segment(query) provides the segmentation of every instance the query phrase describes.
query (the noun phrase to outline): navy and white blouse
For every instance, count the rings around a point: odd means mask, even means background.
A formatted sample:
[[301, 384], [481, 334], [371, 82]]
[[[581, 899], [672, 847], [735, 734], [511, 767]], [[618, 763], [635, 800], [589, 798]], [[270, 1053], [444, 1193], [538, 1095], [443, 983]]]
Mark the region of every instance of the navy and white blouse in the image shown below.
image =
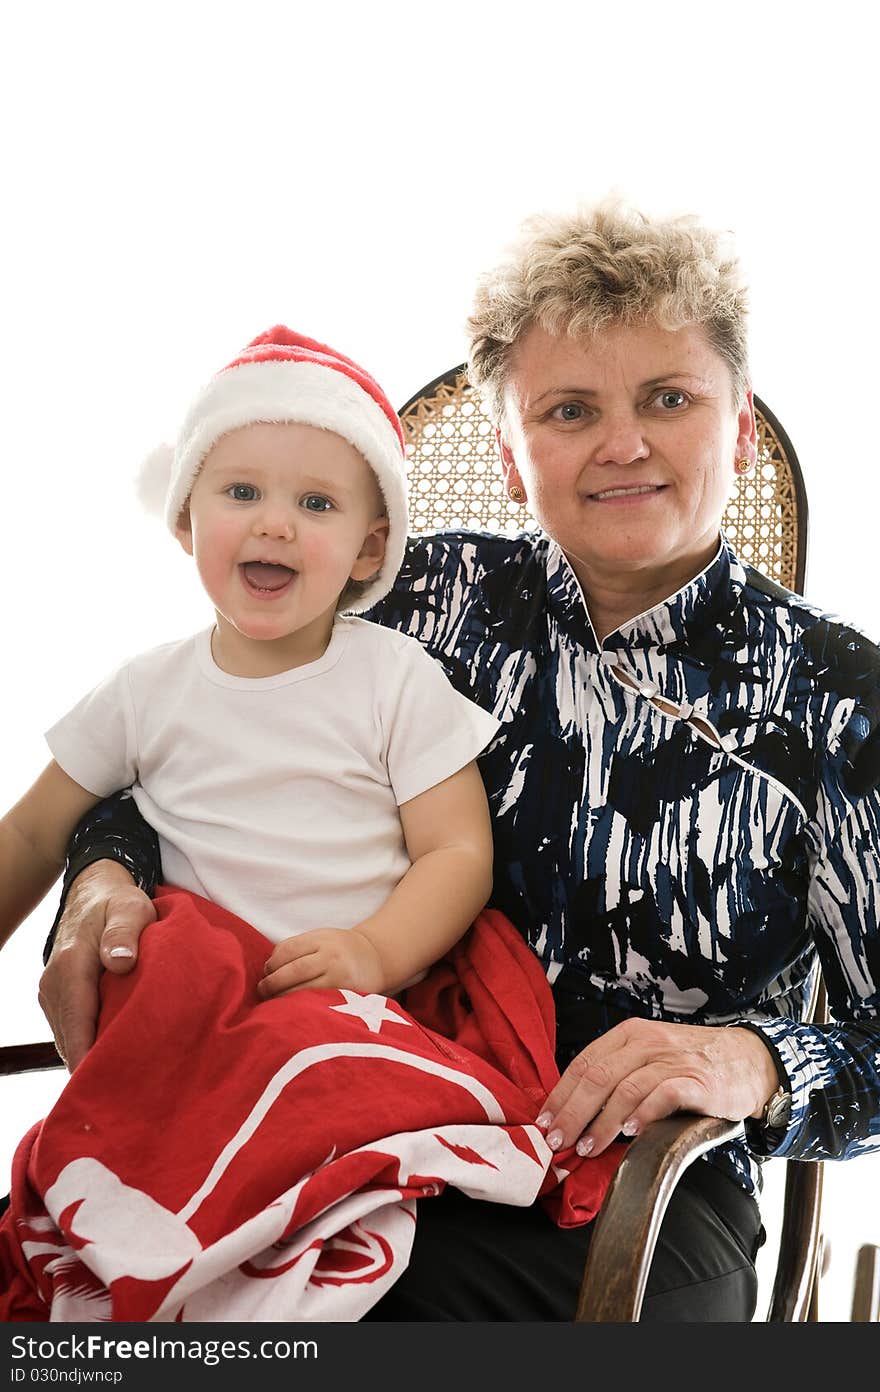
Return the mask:
[[[500, 734], [479, 760], [492, 809], [495, 839], [494, 904], [517, 925], [545, 966], [557, 1005], [559, 1066], [607, 1028], [632, 1014], [699, 1025], [750, 1023], [768, 1041], [794, 1095], [790, 1125], [769, 1137], [747, 1123], [741, 1137], [708, 1157], [751, 1190], [758, 1186], [760, 1157], [845, 1158], [880, 1146], [880, 652], [866, 637], [743, 565], [723, 541], [710, 566], [676, 594], [597, 642], [577, 579], [561, 550], [540, 531], [512, 538], [456, 531], [411, 540], [397, 585], [369, 616], [419, 639], [444, 667], [455, 686], [502, 721]], [[159, 874], [155, 844], [128, 804], [116, 800], [95, 810], [77, 832], [66, 880], [100, 853], [124, 860], [147, 888]], [[817, 952], [822, 963], [833, 1025], [803, 1024]]]

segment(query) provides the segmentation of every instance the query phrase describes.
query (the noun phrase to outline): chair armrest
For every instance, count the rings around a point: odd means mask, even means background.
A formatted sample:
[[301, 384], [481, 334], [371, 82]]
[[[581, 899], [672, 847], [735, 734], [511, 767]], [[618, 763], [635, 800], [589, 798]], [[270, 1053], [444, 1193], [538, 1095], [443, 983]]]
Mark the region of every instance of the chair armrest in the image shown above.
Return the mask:
[[575, 1320], [581, 1322], [637, 1322], [662, 1220], [675, 1186], [685, 1169], [708, 1150], [738, 1134], [742, 1123], [690, 1114], [678, 1114], [650, 1124], [629, 1146], [594, 1223]]
[[32, 1071], [65, 1067], [53, 1041], [18, 1045], [0, 1046], [0, 1076]]

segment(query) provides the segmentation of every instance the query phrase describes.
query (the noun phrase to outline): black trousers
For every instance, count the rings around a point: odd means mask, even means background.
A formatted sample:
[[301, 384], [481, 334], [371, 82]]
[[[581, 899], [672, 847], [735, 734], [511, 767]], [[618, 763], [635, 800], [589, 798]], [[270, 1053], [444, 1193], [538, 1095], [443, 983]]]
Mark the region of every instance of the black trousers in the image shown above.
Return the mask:
[[[572, 1229], [557, 1228], [538, 1206], [523, 1209], [471, 1199], [449, 1187], [439, 1198], [420, 1201], [413, 1252], [409, 1266], [389, 1292], [363, 1317], [365, 1321], [572, 1321], [575, 1313], [592, 1224]], [[706, 1161], [698, 1160], [686, 1171], [670, 1201], [658, 1239], [641, 1316], [641, 1322], [750, 1322], [755, 1311], [757, 1288], [754, 1259], [765, 1238], [757, 1205], [737, 1184]]]

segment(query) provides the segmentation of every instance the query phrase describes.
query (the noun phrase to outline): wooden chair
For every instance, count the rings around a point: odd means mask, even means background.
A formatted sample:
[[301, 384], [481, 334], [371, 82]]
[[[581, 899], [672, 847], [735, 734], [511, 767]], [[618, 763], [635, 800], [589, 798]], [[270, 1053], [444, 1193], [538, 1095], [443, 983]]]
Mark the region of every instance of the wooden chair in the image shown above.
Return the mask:
[[[653, 1124], [631, 1143], [597, 1219], [575, 1320], [594, 1322], [637, 1321], [662, 1218], [675, 1186], [685, 1169], [707, 1150], [735, 1135], [739, 1125], [722, 1120], [681, 1114]], [[524, 527], [524, 510], [506, 498], [497, 464], [493, 429], [461, 366], [445, 372], [407, 402], [400, 413], [407, 441], [412, 531], [425, 532], [460, 526], [514, 534]], [[767, 407], [756, 399], [759, 433], [759, 468], [741, 482], [724, 515], [725, 532], [739, 554], [784, 586], [801, 592], [806, 570], [807, 500], [797, 459], [788, 437]], [[823, 1261], [820, 1221], [822, 1163], [788, 1161], [786, 1167], [784, 1206], [777, 1271], [767, 1320], [774, 1322], [815, 1321], [818, 1317], [816, 1293]], [[52, 1043], [0, 1047], [0, 1075], [62, 1066]], [[870, 1248], [862, 1261], [852, 1318], [877, 1318], [878, 1249]], [[812, 1018], [824, 1018], [824, 989], [817, 980]]]

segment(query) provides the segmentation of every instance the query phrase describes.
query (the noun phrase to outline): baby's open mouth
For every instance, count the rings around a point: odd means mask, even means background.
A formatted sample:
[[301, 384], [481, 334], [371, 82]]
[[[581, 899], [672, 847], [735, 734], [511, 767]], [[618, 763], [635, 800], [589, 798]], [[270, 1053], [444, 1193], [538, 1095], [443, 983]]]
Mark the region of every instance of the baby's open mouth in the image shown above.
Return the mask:
[[241, 565], [240, 569], [249, 588], [253, 590], [265, 593], [275, 592], [285, 588], [295, 575], [295, 571], [288, 567], [280, 564], [272, 564], [264, 562], [249, 562]]

